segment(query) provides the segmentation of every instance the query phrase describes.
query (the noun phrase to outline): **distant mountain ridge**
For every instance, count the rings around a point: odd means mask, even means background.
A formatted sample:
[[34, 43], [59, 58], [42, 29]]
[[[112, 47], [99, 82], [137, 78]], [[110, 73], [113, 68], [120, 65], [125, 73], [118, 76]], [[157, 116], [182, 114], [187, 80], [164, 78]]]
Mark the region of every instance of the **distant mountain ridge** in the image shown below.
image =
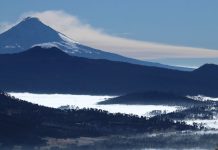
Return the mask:
[[212, 68], [214, 74], [212, 75], [206, 70], [211, 70], [211, 65], [201, 67], [197, 70], [191, 72], [187, 72], [161, 68], [130, 64], [130, 63], [112, 61], [101, 59], [89, 59], [82, 57], [71, 56], [67, 54], [59, 49], [54, 47], [50, 48], [43, 48], [38, 46], [30, 49], [30, 50], [14, 54], [0, 54], [0, 89], [5, 91], [24, 92], [47, 93], [61, 93], [84, 94], [94, 94], [100, 95], [104, 94], [111, 95], [120, 95], [142, 91], [150, 91], [173, 92], [182, 95], [204, 95], [212, 97], [218, 96], [218, 72]]
[[190, 106], [188, 107], [195, 105], [205, 105], [206, 103], [188, 98], [185, 96], [178, 95], [174, 93], [167, 92], [151, 91], [145, 91], [147, 92], [142, 92], [132, 93], [117, 97], [108, 99], [98, 103], [101, 104], [117, 104], [136, 105], [167, 105], [184, 106]]
[[128, 63], [144, 65], [149, 66], [153, 66], [172, 69], [189, 71], [193, 69], [187, 68], [170, 66], [157, 63], [150, 62], [129, 58], [119, 55], [103, 51], [86, 46], [79, 43], [69, 38], [63, 34], [56, 31], [48, 26], [44, 24], [37, 18], [28, 17], [15, 26], [0, 35], [0, 54], [11, 53], [16, 53], [24, 51], [30, 48], [35, 46], [50, 47], [56, 47], [62, 50], [71, 55], [76, 56], [94, 59], [105, 59], [115, 61], [128, 62]]

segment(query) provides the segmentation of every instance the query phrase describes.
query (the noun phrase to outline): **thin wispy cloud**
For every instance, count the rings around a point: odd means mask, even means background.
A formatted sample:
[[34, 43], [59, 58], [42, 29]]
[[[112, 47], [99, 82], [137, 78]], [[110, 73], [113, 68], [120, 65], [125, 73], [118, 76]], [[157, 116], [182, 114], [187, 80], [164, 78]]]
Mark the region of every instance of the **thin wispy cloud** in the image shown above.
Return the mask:
[[4, 23], [0, 23], [0, 33], [1, 33], [11, 28], [14, 24], [3, 22]]
[[218, 51], [210, 49], [198, 48], [179, 46], [168, 45], [156, 43], [141, 41], [125, 38], [119, 37], [105, 33], [104, 30], [96, 28], [86, 23], [84, 23], [77, 17], [67, 13], [63, 11], [46, 11], [42, 12], [28, 12], [21, 16], [22, 18], [29, 16], [37, 17], [43, 22], [58, 31], [63, 33], [74, 40], [87, 45], [110, 52], [115, 53], [134, 58], [146, 60], [145, 59], [153, 59], [174, 58], [211, 58], [218, 57]]

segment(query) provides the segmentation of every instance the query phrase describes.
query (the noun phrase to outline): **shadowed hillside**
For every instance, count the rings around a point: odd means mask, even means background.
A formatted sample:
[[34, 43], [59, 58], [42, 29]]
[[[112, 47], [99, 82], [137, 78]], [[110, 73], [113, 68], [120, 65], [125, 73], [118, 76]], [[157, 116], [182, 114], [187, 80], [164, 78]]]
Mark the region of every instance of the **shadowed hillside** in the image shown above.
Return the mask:
[[201, 105], [206, 104], [206, 103], [188, 98], [184, 96], [177, 95], [173, 93], [161, 92], [155, 91], [151, 91], [149, 92], [141, 92], [128, 94], [121, 96], [113, 98], [100, 102], [98, 103], [101, 104], [125, 104], [132, 105], [136, 104], [143, 105], [169, 105], [182, 106]]
[[[25, 92], [46, 93], [61, 93], [84, 94], [94, 94], [120, 95], [142, 91], [156, 91], [176, 93], [183, 95], [198, 95], [200, 94], [210, 96], [218, 96], [218, 69], [212, 65], [206, 65], [193, 72], [186, 72], [160, 68], [154, 67], [149, 67], [105, 60], [96, 60], [71, 56], [56, 48], [47, 48], [35, 47], [25, 52], [14, 54], [6, 54], [0, 55], [0, 67], [1, 71], [0, 76], [0, 88], [5, 91]], [[213, 75], [209, 74], [213, 69]]]

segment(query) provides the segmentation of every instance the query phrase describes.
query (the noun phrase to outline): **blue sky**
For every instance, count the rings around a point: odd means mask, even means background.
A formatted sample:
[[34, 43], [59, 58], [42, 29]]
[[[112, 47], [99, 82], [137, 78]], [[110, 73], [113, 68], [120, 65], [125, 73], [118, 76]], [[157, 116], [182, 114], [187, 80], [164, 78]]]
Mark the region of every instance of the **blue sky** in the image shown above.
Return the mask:
[[[41, 12], [49, 10], [61, 10], [76, 17], [85, 24], [88, 24], [97, 29], [101, 29], [106, 33], [110, 35], [143, 41], [144, 41], [181, 46], [185, 46], [218, 50], [218, 18], [217, 20], [218, 12], [218, 0], [212, 0], [208, 1], [204, 0], [139, 0], [84, 0], [16, 0], [5, 0], [4, 2], [0, 0], [0, 22], [14, 22], [23, 14], [27, 12]], [[174, 61], [169, 63], [176, 62], [175, 58]]]

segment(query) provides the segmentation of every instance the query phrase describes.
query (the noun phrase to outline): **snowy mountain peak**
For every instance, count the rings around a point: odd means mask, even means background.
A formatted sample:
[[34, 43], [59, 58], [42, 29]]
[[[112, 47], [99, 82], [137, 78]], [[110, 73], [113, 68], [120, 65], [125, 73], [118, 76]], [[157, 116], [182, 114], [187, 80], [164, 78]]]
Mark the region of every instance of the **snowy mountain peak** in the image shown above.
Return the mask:
[[40, 19], [36, 17], [27, 17], [22, 20], [24, 21], [34, 21], [32, 20], [36, 21], [40, 21]]
[[[67, 53], [70, 55], [88, 58], [93, 59], [105, 59], [113, 61], [117, 61], [126, 62], [134, 64], [159, 67], [165, 68], [176, 69], [179, 67], [173, 67], [156, 63], [154, 63], [133, 59], [129, 58], [115, 54], [107, 52], [106, 52], [96, 49], [83, 45], [71, 39], [70, 38], [46, 25], [41, 21], [37, 18], [33, 17], [28, 17], [7, 31], [1, 34], [0, 35], [0, 54], [9, 53], [17, 53], [30, 49], [31, 47], [40, 46], [44, 48], [49, 48], [54, 47], [58, 48]], [[185, 70], [185, 68], [181, 68], [181, 70]]]
[[42, 23], [39, 18], [35, 17], [28, 17], [24, 18], [21, 22], [37, 22]]
[[41, 31], [54, 32], [54, 30], [48, 26], [46, 25], [39, 19], [35, 17], [28, 17], [24, 19], [19, 23], [15, 26], [10, 29], [9, 31], [13, 31], [15, 32], [24, 30], [22, 31], [29, 31], [29, 33], [32, 29], [32, 33], [34, 30], [36, 34], [36, 31]]
[[61, 46], [58, 48], [65, 49], [64, 47], [71, 48], [76, 48], [75, 44], [77, 43], [66, 36], [56, 31], [50, 27], [46, 25], [37, 18], [31, 17], [27, 17], [15, 26], [0, 35], [0, 49], [1, 47], [0, 53], [15, 53], [24, 51], [36, 45], [40, 45], [41, 44], [45, 45], [45, 43], [55, 43], [55, 47]]

